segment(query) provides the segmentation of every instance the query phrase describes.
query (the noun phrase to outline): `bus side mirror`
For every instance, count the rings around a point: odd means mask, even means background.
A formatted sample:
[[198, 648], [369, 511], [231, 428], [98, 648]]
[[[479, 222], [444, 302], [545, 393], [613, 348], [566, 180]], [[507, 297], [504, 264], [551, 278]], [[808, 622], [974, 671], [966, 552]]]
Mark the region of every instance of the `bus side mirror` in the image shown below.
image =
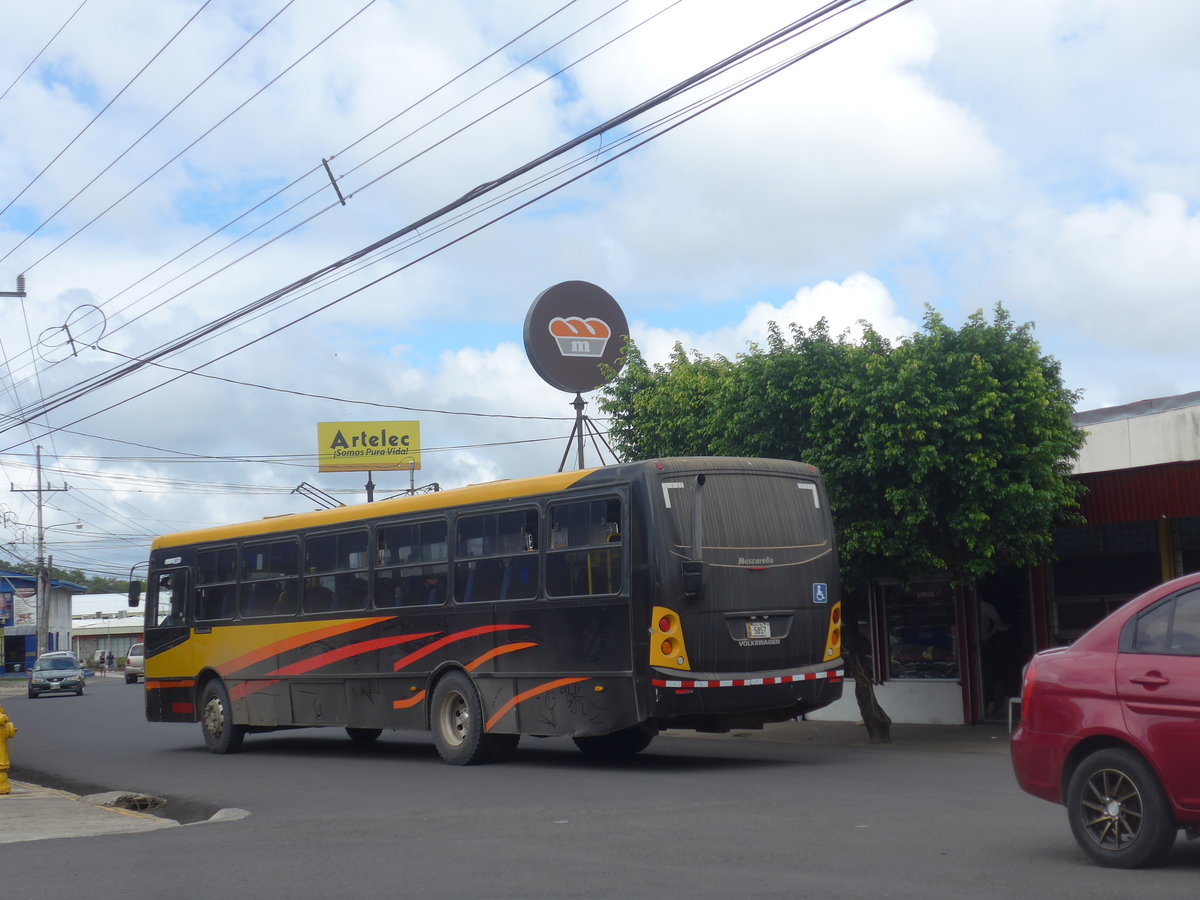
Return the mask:
[[128, 604], [129, 608], [135, 608], [139, 606], [142, 586], [140, 581], [134, 580], [129, 583]]
[[682, 562], [683, 591], [685, 600], [696, 601], [701, 598], [703, 583], [703, 562], [699, 560], [686, 560]]

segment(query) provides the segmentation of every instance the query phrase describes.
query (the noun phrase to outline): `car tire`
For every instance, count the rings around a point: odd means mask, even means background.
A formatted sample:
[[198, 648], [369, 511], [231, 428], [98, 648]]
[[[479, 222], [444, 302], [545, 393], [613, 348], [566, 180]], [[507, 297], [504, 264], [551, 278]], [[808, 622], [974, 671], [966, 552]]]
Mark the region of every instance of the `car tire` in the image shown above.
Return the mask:
[[219, 679], [213, 679], [206, 684], [202, 693], [200, 708], [200, 723], [205, 744], [210, 752], [218, 754], [234, 753], [240, 750], [246, 731], [246, 726], [233, 724], [232, 709], [227, 690]]
[[1066, 799], [1069, 822], [1077, 844], [1099, 865], [1116, 868], [1135, 868], [1153, 865], [1161, 860], [1174, 844], [1178, 831], [1168, 800], [1154, 772], [1141, 756], [1128, 749], [1110, 748], [1094, 752], [1082, 761], [1070, 778]]
[[133, 684], [137, 682], [137, 676], [133, 675], [125, 674], [125, 684]]
[[36, 699], [40, 696], [38, 693], [32, 690], [28, 690], [28, 699]]

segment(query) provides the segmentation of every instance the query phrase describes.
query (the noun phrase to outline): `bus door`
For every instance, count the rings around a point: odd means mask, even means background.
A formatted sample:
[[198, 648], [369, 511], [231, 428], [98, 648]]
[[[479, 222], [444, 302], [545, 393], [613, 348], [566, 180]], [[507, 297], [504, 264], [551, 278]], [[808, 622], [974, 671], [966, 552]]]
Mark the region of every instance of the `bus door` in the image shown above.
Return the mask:
[[678, 615], [684, 652], [651, 660], [654, 665], [700, 673], [758, 672], [792, 669], [826, 662], [832, 608], [839, 600], [837, 563], [831, 519], [821, 481], [798, 470], [793, 474], [776, 471], [713, 471], [698, 473], [663, 472], [658, 491], [665, 546], [660, 607]]

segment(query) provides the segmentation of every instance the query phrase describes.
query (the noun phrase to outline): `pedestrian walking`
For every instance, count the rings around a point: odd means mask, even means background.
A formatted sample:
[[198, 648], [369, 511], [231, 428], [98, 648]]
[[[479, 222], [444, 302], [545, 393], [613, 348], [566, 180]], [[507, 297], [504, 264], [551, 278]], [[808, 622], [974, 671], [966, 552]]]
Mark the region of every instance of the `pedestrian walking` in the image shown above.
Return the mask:
[[102, 677], [106, 676], [107, 657], [104, 651], [101, 651], [99, 655], [98, 666], [99, 672]]

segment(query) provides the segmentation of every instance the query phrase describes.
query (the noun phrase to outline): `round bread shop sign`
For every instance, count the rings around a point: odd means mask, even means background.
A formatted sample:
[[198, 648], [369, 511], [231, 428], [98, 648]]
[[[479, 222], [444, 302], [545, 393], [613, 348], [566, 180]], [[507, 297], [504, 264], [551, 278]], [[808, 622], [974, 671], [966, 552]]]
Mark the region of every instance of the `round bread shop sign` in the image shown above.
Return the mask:
[[581, 393], [595, 390], [608, 380], [601, 366], [617, 371], [628, 328], [625, 315], [613, 297], [597, 285], [582, 281], [567, 281], [546, 289], [535, 300], [528, 311], [524, 326], [524, 342], [528, 358], [536, 371], [546, 382], [563, 391]]

